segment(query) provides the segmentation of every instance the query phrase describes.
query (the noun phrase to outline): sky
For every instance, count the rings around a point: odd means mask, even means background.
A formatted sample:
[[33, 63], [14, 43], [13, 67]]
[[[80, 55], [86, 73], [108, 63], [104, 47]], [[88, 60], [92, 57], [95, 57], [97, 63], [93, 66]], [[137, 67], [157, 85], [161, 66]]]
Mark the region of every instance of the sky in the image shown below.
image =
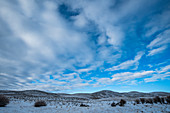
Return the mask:
[[39, 90], [51, 92], [76, 93], [86, 93], [104, 90], [109, 90], [121, 92], [136, 91], [148, 92], [161, 91], [170, 92], [170, 0], [0, 0], [0, 90]]

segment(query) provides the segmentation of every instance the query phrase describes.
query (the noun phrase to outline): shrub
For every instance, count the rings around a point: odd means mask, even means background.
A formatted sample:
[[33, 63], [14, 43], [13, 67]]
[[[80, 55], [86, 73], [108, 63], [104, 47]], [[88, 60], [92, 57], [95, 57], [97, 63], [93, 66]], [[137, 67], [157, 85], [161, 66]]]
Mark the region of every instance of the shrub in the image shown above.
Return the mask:
[[163, 97], [162, 96], [161, 101], [164, 105], [165, 103], [165, 101]]
[[158, 102], [162, 104], [161, 100], [159, 96], [155, 97], [157, 98]]
[[146, 99], [146, 103], [153, 104], [153, 102], [151, 98], [147, 98], [149, 99]]
[[122, 99], [121, 99], [119, 103], [120, 103], [119, 106], [124, 106], [125, 103], [126, 105], [126, 101]]
[[89, 105], [81, 104], [80, 103], [80, 107], [89, 107]]
[[146, 100], [144, 99], [146, 98], [140, 98], [141, 103], [144, 104]]
[[170, 99], [170, 96], [165, 97], [169, 99]]
[[6, 96], [2, 95], [0, 95], [0, 107], [5, 107], [8, 103], [9, 105], [9, 100]]
[[45, 106], [47, 105], [45, 101], [37, 101], [36, 103], [35, 101], [34, 107], [38, 107]]
[[158, 102], [156, 96], [154, 99], [153, 97], [153, 102], [157, 104]]
[[140, 104], [140, 103], [139, 99], [136, 99], [135, 102], [136, 104]]
[[161, 98], [158, 96], [154, 97], [156, 98], [157, 102], [161, 103], [162, 105]]
[[170, 96], [167, 96], [166, 99], [167, 104], [170, 104]]
[[114, 102], [110, 105], [113, 107], [116, 107], [116, 104]]

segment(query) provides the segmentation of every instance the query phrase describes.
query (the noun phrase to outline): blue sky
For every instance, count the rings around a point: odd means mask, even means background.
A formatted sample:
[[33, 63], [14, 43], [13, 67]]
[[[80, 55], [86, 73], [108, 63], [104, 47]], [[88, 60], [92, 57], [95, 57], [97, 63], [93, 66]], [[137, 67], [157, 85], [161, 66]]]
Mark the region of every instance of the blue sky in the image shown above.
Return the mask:
[[129, 91], [141, 91], [145, 92], [160, 91], [165, 91], [170, 92], [170, 8], [170, 0], [104, 0], [11, 0], [0, 0], [0, 84], [0, 89], [11, 90], [27, 90], [34, 89], [52, 92], [63, 92], [67, 93], [86, 92], [93, 92], [101, 90], [110, 90], [122, 92]]

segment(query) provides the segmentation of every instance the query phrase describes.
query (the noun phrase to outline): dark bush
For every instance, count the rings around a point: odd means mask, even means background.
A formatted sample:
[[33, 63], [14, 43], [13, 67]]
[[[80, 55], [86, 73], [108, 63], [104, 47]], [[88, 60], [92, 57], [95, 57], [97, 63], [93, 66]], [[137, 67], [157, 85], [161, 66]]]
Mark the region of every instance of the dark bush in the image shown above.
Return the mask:
[[170, 99], [170, 96], [165, 97], [169, 99]]
[[170, 96], [167, 96], [166, 99], [167, 104], [170, 104]]
[[126, 105], [126, 101], [122, 99], [121, 99], [119, 103], [119, 106], [124, 106], [125, 103]]
[[146, 98], [140, 98], [141, 103], [144, 104], [146, 100], [144, 99]]
[[158, 102], [157, 98], [155, 98], [157, 97], [153, 98], [153, 102], [157, 104]]
[[150, 98], [149, 98], [145, 100], [147, 102], [145, 103], [152, 104], [153, 104], [153, 100]]
[[162, 105], [161, 98], [158, 96], [154, 97], [156, 98], [157, 102], [161, 103]]
[[140, 103], [139, 99], [136, 99], [135, 102], [136, 104], [140, 104]]
[[38, 107], [45, 106], [47, 105], [45, 101], [37, 101], [34, 105], [34, 107]]
[[0, 107], [5, 107], [8, 103], [9, 105], [9, 100], [6, 96], [2, 95], [0, 95]]
[[162, 96], [161, 101], [164, 105], [165, 104], [165, 100]]
[[114, 102], [110, 105], [113, 107], [116, 107], [116, 104]]
[[81, 104], [80, 103], [80, 107], [89, 107], [89, 105]]

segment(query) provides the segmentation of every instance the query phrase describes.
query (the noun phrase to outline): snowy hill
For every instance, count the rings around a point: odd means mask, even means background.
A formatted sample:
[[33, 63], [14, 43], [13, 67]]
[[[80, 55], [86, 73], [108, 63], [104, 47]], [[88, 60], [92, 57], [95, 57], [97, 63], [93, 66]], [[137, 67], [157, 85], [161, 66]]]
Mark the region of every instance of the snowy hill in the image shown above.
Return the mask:
[[[98, 92], [90, 93], [78, 93], [74, 94], [56, 93], [50, 93], [42, 91], [37, 90], [15, 91], [0, 90], [0, 94], [3, 94], [7, 96], [10, 100], [10, 104], [0, 109], [0, 113], [40, 113], [38, 112], [45, 113], [49, 113], [47, 112], [54, 113], [85, 113], [135, 113], [140, 112], [149, 113], [153, 112], [154, 113], [169, 113], [170, 111], [170, 105], [165, 103], [165, 104], [158, 103], [156, 104], [147, 104], [149, 103], [141, 104], [142, 103], [137, 104], [136, 105], [135, 100], [140, 98], [141, 97], [146, 97], [146, 99], [150, 97], [161, 96], [165, 97], [166, 99], [166, 96], [170, 95], [170, 93], [162, 92], [157, 92], [145, 93], [133, 91], [131, 92], [121, 93], [108, 90], [103, 90]], [[47, 106], [38, 108], [34, 108], [34, 103], [40, 100], [44, 100], [47, 104]], [[111, 106], [112, 102], [116, 103], [120, 102], [121, 98], [122, 99], [126, 100], [126, 103], [123, 107], [118, 105], [114, 107]], [[82, 107], [80, 106], [82, 103], [88, 106], [89, 107]]]
[[17, 97], [21, 96], [36, 97], [47, 97], [64, 98], [77, 98], [84, 99], [82, 98], [87, 99], [94, 99], [111, 98], [121, 97], [130, 98], [147, 97], [163, 96], [167, 96], [170, 95], [170, 93], [166, 92], [157, 92], [145, 93], [134, 91], [122, 93], [112, 91], [108, 90], [104, 90], [92, 93], [78, 93], [74, 94], [58, 93], [51, 93], [43, 91], [35, 90], [16, 91], [2, 90], [0, 90], [0, 94], [3, 94], [7, 96], [19, 96]]

